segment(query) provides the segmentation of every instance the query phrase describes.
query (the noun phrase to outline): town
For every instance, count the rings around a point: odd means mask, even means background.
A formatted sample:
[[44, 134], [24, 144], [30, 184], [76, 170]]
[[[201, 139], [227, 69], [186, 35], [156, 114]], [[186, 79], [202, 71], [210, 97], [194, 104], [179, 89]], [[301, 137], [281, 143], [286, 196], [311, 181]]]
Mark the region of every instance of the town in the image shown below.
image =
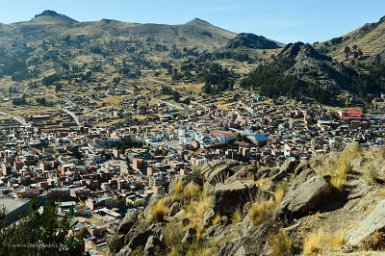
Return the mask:
[[[8, 211], [8, 219], [14, 223], [33, 196], [42, 202], [51, 198], [59, 203], [60, 214], [64, 214], [74, 208], [75, 232], [85, 232], [85, 249], [92, 255], [108, 254], [108, 239], [127, 212], [134, 208], [144, 208], [152, 195], [164, 195], [172, 178], [192, 173], [212, 161], [229, 159], [253, 165], [256, 171], [282, 165], [288, 158], [309, 159], [313, 156], [340, 150], [346, 143], [357, 142], [363, 148], [383, 145], [385, 117], [380, 110], [366, 113], [359, 109], [329, 109], [320, 105], [295, 102], [282, 96], [274, 101], [251, 93], [228, 100], [227, 109], [217, 107], [219, 99], [214, 98], [193, 100], [188, 104], [181, 104], [173, 101], [155, 100], [142, 94], [120, 101], [121, 108], [110, 107], [103, 112], [92, 109], [96, 107], [86, 98], [74, 97], [63, 104], [61, 109], [34, 115], [23, 114], [12, 116], [0, 112], [0, 205], [5, 205]], [[160, 118], [140, 122], [100, 126], [97, 122], [120, 119], [138, 112], [142, 113], [151, 112], [158, 113]], [[145, 109], [138, 107], [141, 103], [148, 103]], [[380, 108], [384, 99], [379, 99]]]

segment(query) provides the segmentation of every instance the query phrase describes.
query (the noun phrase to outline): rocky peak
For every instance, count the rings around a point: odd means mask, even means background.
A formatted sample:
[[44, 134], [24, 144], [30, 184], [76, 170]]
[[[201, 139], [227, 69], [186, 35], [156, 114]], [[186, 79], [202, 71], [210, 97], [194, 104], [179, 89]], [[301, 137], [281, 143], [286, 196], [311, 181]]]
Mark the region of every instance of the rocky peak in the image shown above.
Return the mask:
[[198, 18], [194, 18], [194, 19], [186, 23], [187, 24], [192, 24], [207, 25], [211, 25], [210, 23], [204, 20]]
[[35, 14], [35, 18], [45, 16], [52, 17], [63, 16], [61, 15], [56, 12], [52, 10], [46, 10], [41, 13], [36, 15]]
[[57, 13], [56, 11], [50, 10], [46, 10], [41, 13], [36, 15], [35, 15], [33, 20], [46, 19], [58, 21], [67, 22], [73, 23], [71, 22], [76, 22], [77, 21], [65, 15]]
[[301, 58], [305, 57], [307, 58], [311, 58], [323, 60], [331, 60], [331, 58], [327, 56], [323, 55], [319, 53], [309, 44], [305, 44], [302, 42], [297, 42], [295, 43], [291, 43], [287, 45], [286, 46], [281, 52], [278, 57], [283, 57], [296, 58], [300, 57]]

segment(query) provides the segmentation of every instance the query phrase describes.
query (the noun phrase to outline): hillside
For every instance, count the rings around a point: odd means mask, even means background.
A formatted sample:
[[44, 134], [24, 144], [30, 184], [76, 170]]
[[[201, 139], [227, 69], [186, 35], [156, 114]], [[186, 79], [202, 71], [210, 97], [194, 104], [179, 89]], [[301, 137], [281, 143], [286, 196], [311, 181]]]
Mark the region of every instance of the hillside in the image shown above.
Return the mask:
[[[373, 60], [377, 55], [381, 57], [382, 60], [385, 56], [385, 16], [377, 22], [373, 23], [368, 23], [361, 27], [343, 36], [334, 38], [330, 40], [317, 45], [318, 48], [322, 49], [333, 57], [341, 61], [356, 59], [366, 59]], [[345, 50], [347, 46], [349, 50]]]
[[226, 46], [227, 49], [244, 48], [265, 49], [275, 49], [283, 47], [283, 44], [274, 41], [266, 38], [264, 37], [249, 33], [240, 33], [234, 38], [229, 41]]
[[322, 102], [330, 102], [331, 96], [343, 91], [354, 91], [352, 83], [356, 75], [355, 71], [349, 68], [328, 56], [321, 54], [310, 45], [299, 42], [300, 43], [289, 44], [283, 49], [271, 63], [260, 65], [250, 74], [248, 78], [244, 79], [240, 85], [244, 88], [252, 88], [259, 89], [262, 94], [270, 97], [287, 96], [295, 98], [300, 98], [303, 96], [313, 98]]
[[355, 144], [349, 144], [342, 153], [316, 156], [309, 161], [289, 158], [282, 166], [259, 170], [253, 166], [232, 161], [215, 161], [196, 169], [193, 175], [178, 177], [170, 183], [168, 195], [154, 199], [144, 211], [134, 209], [128, 212], [109, 242], [110, 248], [119, 255], [274, 255], [380, 255], [384, 247], [383, 238], [385, 202], [382, 187], [384, 178], [381, 166], [384, 160], [383, 149], [362, 150]]

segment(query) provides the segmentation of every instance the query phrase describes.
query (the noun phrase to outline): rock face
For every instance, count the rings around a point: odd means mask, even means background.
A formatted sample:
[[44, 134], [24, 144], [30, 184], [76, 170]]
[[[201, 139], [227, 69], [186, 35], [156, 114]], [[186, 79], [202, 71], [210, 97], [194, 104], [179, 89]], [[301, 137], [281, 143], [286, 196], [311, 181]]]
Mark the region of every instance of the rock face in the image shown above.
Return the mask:
[[202, 174], [205, 178], [208, 183], [214, 185], [218, 183], [224, 183], [225, 180], [232, 176], [236, 172], [231, 168], [236, 165], [237, 165], [237, 161], [228, 161], [224, 162], [217, 162], [209, 163], [205, 164], [202, 168]]
[[308, 179], [303, 183], [287, 193], [280, 205], [278, 207], [277, 213], [277, 217], [281, 219], [289, 219], [302, 216], [320, 206], [331, 192], [332, 190], [330, 185], [326, 178], [322, 176], [317, 175]]
[[266, 252], [267, 234], [271, 231], [271, 227], [267, 225], [263, 225], [261, 226], [255, 227], [247, 232], [248, 233], [243, 236], [230, 241], [222, 246], [218, 251], [217, 256], [228, 255], [246, 256], [259, 255], [268, 255]]
[[299, 161], [294, 158], [288, 158], [281, 167], [279, 173], [277, 174], [273, 177], [273, 181], [277, 181], [281, 180], [289, 175], [289, 174], [294, 173], [295, 170], [299, 163]]
[[164, 250], [165, 246], [161, 239], [155, 236], [150, 236], [147, 240], [146, 244], [144, 248], [144, 255], [147, 256], [152, 256], [159, 255], [160, 251], [163, 250]]
[[125, 236], [126, 235], [122, 234], [116, 233], [118, 234], [114, 234], [109, 240], [108, 245], [111, 251], [115, 252], [119, 252], [120, 249], [124, 246]]
[[161, 249], [164, 247], [163, 245], [161, 232], [162, 224], [158, 223], [159, 224], [153, 224], [149, 225], [145, 223], [138, 222], [134, 225], [133, 225], [126, 235], [124, 243], [126, 245], [120, 250], [118, 255], [128, 255], [137, 248], [140, 247], [147, 248], [147, 255], [154, 255], [158, 247]]
[[216, 184], [214, 191], [214, 211], [222, 215], [231, 215], [237, 208], [241, 208], [245, 203], [250, 201], [254, 199], [258, 191], [258, 190], [253, 180], [246, 180], [242, 181], [238, 181], [228, 184]]
[[187, 175], [183, 176], [177, 177], [171, 180], [168, 186], [168, 193], [173, 194], [175, 190], [177, 182], [180, 180], [181, 180], [184, 188], [188, 183], [192, 181], [198, 184], [202, 184], [203, 182], [200, 177], [194, 176], [185, 176]]
[[127, 213], [126, 215], [120, 224], [117, 230], [118, 233], [125, 234], [130, 230], [133, 225], [134, 225], [138, 218], [138, 214], [137, 210], [132, 210], [128, 212]]
[[385, 228], [385, 200], [383, 200], [357, 225], [359, 226], [347, 234], [348, 246], [356, 247], [360, 247], [364, 243], [370, 240], [373, 234], [378, 231], [383, 232]]

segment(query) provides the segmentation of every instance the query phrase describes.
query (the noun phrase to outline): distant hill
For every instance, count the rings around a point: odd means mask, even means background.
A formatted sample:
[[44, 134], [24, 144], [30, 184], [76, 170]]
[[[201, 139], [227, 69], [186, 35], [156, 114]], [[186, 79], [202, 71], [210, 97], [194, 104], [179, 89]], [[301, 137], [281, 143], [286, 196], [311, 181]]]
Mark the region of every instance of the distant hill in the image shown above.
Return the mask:
[[258, 66], [255, 71], [250, 74], [249, 77], [242, 81], [241, 86], [245, 88], [258, 88], [262, 94], [270, 97], [289, 96], [294, 98], [309, 97], [324, 102], [330, 102], [331, 98], [343, 90], [354, 91], [352, 84], [352, 79], [356, 76], [356, 72], [328, 56], [321, 54], [314, 49], [311, 45], [299, 42], [292, 44], [288, 44], [271, 63]]
[[240, 33], [234, 38], [229, 41], [226, 46], [227, 49], [243, 48], [264, 49], [275, 49], [280, 48], [284, 46], [284, 44], [268, 39], [264, 37], [249, 33]]
[[79, 22], [69, 17], [53, 11], [48, 10], [36, 15], [32, 20], [7, 24], [0, 24], [0, 76], [11, 75], [13, 80], [20, 81], [30, 78], [40, 78], [54, 74], [63, 75], [80, 67], [107, 72], [112, 72], [114, 67], [125, 60], [129, 65], [135, 65], [136, 69], [145, 68], [153, 68], [159, 65], [162, 59], [170, 55], [175, 57], [174, 49], [195, 49], [199, 51], [204, 51], [218, 49], [225, 46], [229, 40], [235, 37], [235, 33], [222, 29], [200, 19], [194, 19], [184, 24], [178, 25], [128, 23], [109, 19], [87, 22]]
[[[355, 59], [372, 60], [378, 56], [383, 60], [385, 57], [385, 16], [377, 22], [373, 23], [368, 23], [361, 27], [343, 36], [334, 38], [328, 41], [322, 43], [317, 46], [317, 48], [321, 49], [326, 53], [330, 54], [334, 58], [344, 61]], [[348, 47], [349, 50], [344, 50]]]

